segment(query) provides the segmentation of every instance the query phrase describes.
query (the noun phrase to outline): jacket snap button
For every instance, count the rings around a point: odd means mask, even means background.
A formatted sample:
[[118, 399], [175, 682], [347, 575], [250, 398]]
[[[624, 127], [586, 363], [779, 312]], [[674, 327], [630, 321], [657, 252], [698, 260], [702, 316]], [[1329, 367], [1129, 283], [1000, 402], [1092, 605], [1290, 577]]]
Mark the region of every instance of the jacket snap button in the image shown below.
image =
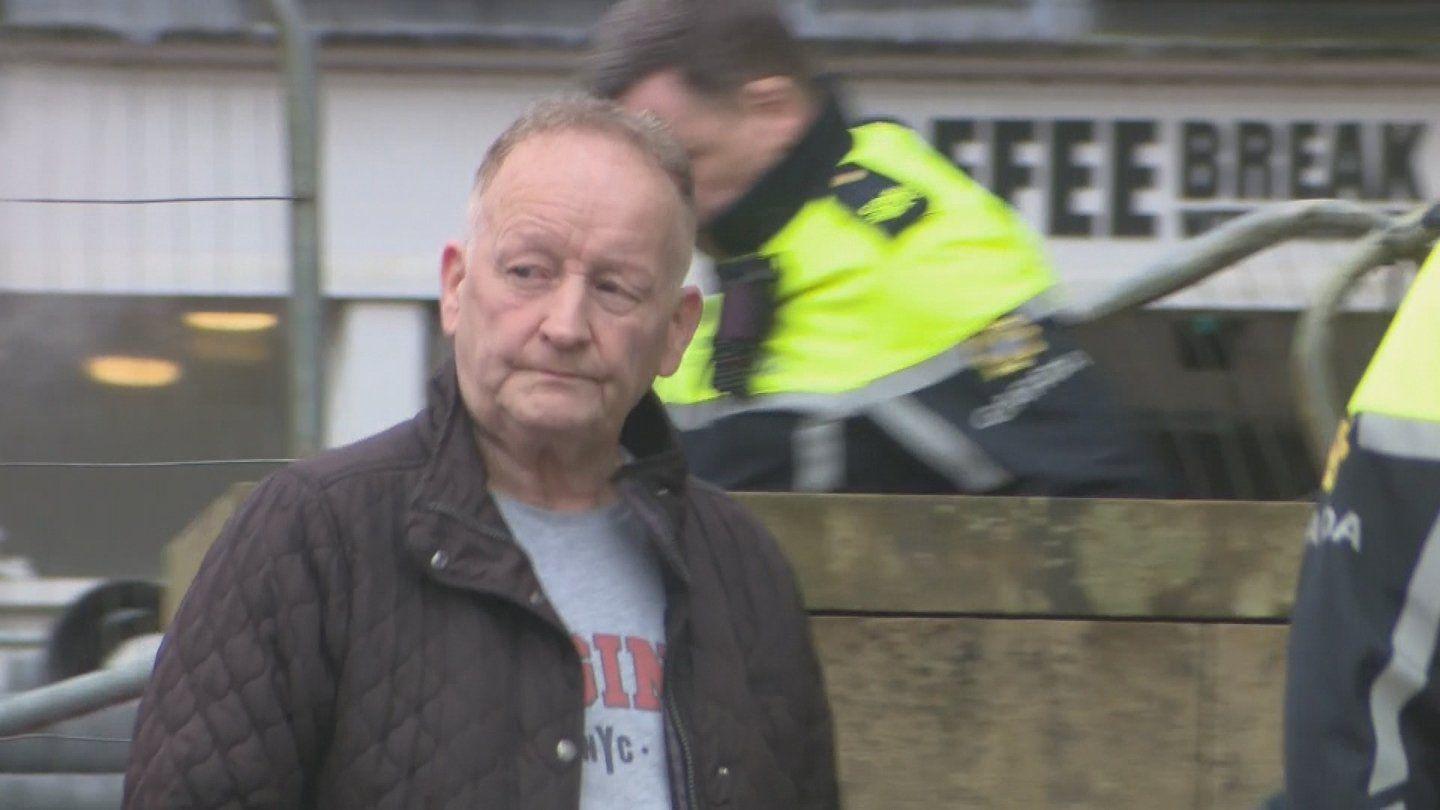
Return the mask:
[[575, 760], [578, 753], [578, 749], [575, 743], [568, 739], [562, 739], [557, 743], [555, 751], [557, 759], [563, 763], [569, 763]]
[[655, 492], [657, 496], [661, 497], [665, 497], [669, 496], [671, 491], [669, 487], [662, 485], [656, 487]]
[[435, 551], [430, 559], [431, 567], [437, 570], [443, 570], [448, 564], [450, 560], [449, 554], [442, 549]]
[[722, 805], [731, 803], [733, 796], [733, 787], [730, 769], [726, 766], [722, 765], [715, 768], [713, 777], [711, 781], [710, 798], [712, 803]]
[[529, 595], [528, 600], [530, 605], [535, 606], [539, 606], [544, 600], [544, 594], [539, 590], [534, 590]]

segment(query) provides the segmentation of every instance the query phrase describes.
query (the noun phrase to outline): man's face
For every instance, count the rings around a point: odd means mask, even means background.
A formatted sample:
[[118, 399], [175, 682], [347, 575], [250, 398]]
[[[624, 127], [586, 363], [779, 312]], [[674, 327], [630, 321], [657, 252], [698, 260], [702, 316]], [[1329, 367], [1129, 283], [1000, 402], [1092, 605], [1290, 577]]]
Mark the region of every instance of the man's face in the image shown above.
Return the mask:
[[694, 92], [676, 70], [666, 70], [651, 74], [619, 96], [616, 101], [633, 112], [649, 112], [664, 121], [689, 154], [694, 176], [697, 205], [702, 225], [708, 223], [750, 189], [767, 170], [777, 164], [804, 129], [804, 111], [795, 106], [793, 83], [781, 78], [790, 90], [777, 96], [772, 94], [756, 95], [749, 86], [727, 98], [714, 98]]
[[699, 319], [699, 292], [679, 286], [694, 234], [679, 195], [667, 176], [633, 147], [608, 136], [579, 130], [536, 135], [514, 147], [480, 199], [469, 244], [448, 244], [442, 262], [441, 326], [454, 339], [459, 381], [466, 405], [482, 430], [503, 435], [519, 434], [541, 441], [617, 436], [623, 420], [658, 375], [673, 374]]

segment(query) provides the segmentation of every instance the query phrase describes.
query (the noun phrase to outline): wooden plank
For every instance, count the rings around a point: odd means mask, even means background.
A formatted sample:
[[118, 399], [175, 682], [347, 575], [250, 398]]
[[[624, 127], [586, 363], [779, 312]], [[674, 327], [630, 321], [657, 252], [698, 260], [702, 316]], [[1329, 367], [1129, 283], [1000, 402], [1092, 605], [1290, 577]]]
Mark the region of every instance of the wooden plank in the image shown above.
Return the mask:
[[1201, 788], [1209, 806], [1220, 808], [1252, 808], [1281, 790], [1283, 760], [1281, 743], [1287, 630], [1285, 626], [1214, 624], [1201, 628], [1207, 669], [1201, 699], [1210, 709], [1204, 717], [1200, 754], [1204, 780]]
[[[747, 496], [743, 499], [776, 530], [807, 590], [811, 608], [882, 615], [823, 615], [812, 621], [836, 715], [846, 806], [853, 810], [915, 808], [1155, 807], [1228, 808], [1251, 806], [1280, 787], [1280, 720], [1286, 627], [1280, 625], [1105, 620], [1105, 616], [1283, 616], [1289, 601], [1307, 507], [1297, 504], [1223, 504], [894, 496]], [[172, 593], [180, 593], [225, 520], [249, 490], [237, 485], [197, 518], [178, 538], [168, 557]], [[1092, 617], [1066, 620], [1023, 618], [1045, 613]], [[888, 612], [934, 614], [928, 618], [883, 615]]]
[[1020, 620], [826, 617], [813, 622], [836, 717], [842, 783], [848, 810], [897, 810], [901, 808], [1064, 808], [1195, 807], [1202, 776], [1198, 759], [1203, 646], [1199, 626], [1165, 623]]
[[[776, 534], [794, 566], [811, 610], [831, 612], [1034, 616], [1285, 619], [1291, 603], [1308, 505], [1295, 503], [1203, 502], [882, 495], [751, 494], [739, 496]], [[181, 533], [166, 558], [170, 591], [182, 594], [210, 542], [251, 485], [240, 484], [225, 493]]]
[[745, 494], [740, 499], [773, 529], [793, 564], [812, 610], [877, 613], [986, 614], [1021, 616], [1225, 618], [1284, 619], [1290, 607], [1309, 505], [1296, 503], [1200, 502], [936, 496]]

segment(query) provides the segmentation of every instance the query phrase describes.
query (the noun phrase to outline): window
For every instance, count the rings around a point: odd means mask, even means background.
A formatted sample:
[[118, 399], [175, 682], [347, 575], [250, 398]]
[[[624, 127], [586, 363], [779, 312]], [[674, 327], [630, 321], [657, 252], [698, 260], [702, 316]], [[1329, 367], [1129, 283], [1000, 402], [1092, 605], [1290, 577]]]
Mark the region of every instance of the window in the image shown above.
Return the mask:
[[282, 300], [0, 294], [0, 524], [8, 538], [0, 553], [28, 557], [43, 576], [159, 576], [162, 546], [232, 482], [260, 478], [275, 465], [221, 465], [126, 468], [72, 466], [16, 467], [14, 462], [102, 463], [282, 457], [287, 437], [287, 377]]

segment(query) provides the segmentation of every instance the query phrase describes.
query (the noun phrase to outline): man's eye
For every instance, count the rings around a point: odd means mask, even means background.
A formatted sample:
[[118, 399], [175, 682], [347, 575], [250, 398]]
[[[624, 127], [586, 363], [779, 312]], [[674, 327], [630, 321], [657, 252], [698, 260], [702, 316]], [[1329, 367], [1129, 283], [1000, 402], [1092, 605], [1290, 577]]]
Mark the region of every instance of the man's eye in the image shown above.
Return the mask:
[[618, 283], [610, 280], [600, 280], [595, 282], [594, 287], [597, 296], [607, 309], [614, 311], [622, 311], [630, 309], [638, 302], [639, 298], [633, 291]]
[[543, 267], [532, 264], [517, 264], [506, 266], [504, 275], [513, 283], [527, 287], [542, 284], [546, 281], [547, 275]]

